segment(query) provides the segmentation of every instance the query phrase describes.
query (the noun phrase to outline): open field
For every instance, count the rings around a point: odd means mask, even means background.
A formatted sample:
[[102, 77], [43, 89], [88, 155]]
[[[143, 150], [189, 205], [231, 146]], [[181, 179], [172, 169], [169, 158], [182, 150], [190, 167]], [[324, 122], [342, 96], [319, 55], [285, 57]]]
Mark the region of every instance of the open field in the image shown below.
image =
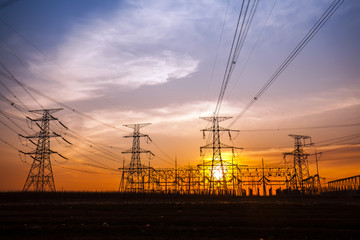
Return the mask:
[[26, 193], [0, 193], [0, 233], [1, 239], [146, 239], [360, 239], [360, 202], [358, 197], [245, 197], [170, 195], [138, 195], [111, 193], [48, 193], [44, 194]]

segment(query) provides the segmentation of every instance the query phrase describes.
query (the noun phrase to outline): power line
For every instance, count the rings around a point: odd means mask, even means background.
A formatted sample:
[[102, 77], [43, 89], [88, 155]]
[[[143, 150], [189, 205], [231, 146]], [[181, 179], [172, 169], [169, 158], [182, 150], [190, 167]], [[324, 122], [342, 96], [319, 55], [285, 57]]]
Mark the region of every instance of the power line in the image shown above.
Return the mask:
[[0, 141], [4, 142], [6, 144], [12, 148], [17, 151], [19, 151], [15, 146], [6, 141], [0, 137]]
[[25, 119], [13, 114], [7, 112], [2, 110], [0, 110], [0, 113], [9, 117], [17, 120], [26, 122], [26, 121]]
[[0, 81], [1, 86], [13, 96], [26, 110], [29, 110], [23, 102], [9, 89], [4, 83]]
[[273, 5], [261, 30], [254, 44], [252, 49], [245, 62], [239, 74], [239, 76], [236, 80], [234, 85], [229, 94], [229, 96], [230, 96], [235, 88], [236, 85], [243, 73], [255, 49], [262, 34], [268, 21], [269, 20], [272, 13], [274, 9], [276, 4], [277, 4], [277, 0], [275, 0]]
[[0, 113], [4, 116], [11, 122], [12, 122], [13, 126], [14, 125], [25, 133], [28, 134], [30, 134], [19, 125], [9, 117], [0, 110]]
[[[67, 129], [73, 134], [67, 133], [63, 134], [69, 137], [85, 143], [86, 142], [87, 144], [85, 145], [95, 150], [102, 152], [107, 155], [109, 156], [117, 159], [123, 157], [106, 149], [102, 147], [97, 143], [82, 136], [74, 131], [75, 130]], [[73, 135], [74, 133], [76, 135]]]
[[360, 133], [356, 133], [358, 134], [353, 134], [340, 137], [328, 139], [323, 140], [316, 142], [319, 143], [323, 143], [337, 141], [342, 141], [351, 140], [352, 138], [356, 138], [360, 136]]
[[[115, 161], [114, 157], [115, 158], [114, 156], [112, 160], [111, 157], [112, 156], [106, 156], [95, 152], [87, 149], [76, 144], [71, 143], [70, 149], [77, 148], [81, 149], [88, 152], [104, 158], [104, 159], [114, 162], [120, 163], [119, 159], [117, 157]], [[90, 147], [91, 149], [91, 146]]]
[[[72, 148], [71, 150], [76, 152], [81, 155], [87, 159], [100, 165], [103, 165], [98, 167], [112, 169], [111, 167], [105, 164], [91, 158], [77, 150]], [[83, 162], [82, 164], [84, 164]], [[95, 166], [97, 166], [96, 164]]]
[[110, 124], [106, 123], [79, 111], [71, 107], [66, 104], [62, 103], [47, 95], [37, 90], [22, 82], [14, 77], [11, 77], [4, 73], [5, 72], [0, 71], [0, 76], [2, 76], [7, 79], [11, 81], [15, 81], [17, 83], [21, 86], [32, 91], [33, 92], [57, 104], [70, 111], [89, 119], [97, 122], [102, 125], [113, 129], [118, 130], [122, 132], [128, 132]]
[[[152, 144], [165, 156], [169, 159], [172, 160], [172, 158], [161, 148], [153, 141], [152, 140]], [[174, 164], [174, 163], [159, 157], [158, 158], [172, 165]]]
[[[32, 95], [24, 86], [24, 85], [15, 78], [8, 68], [6, 68], [1, 62], [1, 66], [5, 69], [9, 76], [7, 76], [13, 78], [13, 79], [19, 86], [23, 88], [23, 90], [38, 104], [43, 110], [43, 107]], [[2, 74], [4, 74], [3, 71]], [[14, 96], [16, 97], [15, 94]]]
[[249, 15], [248, 14], [249, 9], [250, 5], [250, 0], [247, 3], [244, 7], [244, 0], [243, 0], [240, 11], [232, 43], [224, 75], [217, 103], [214, 112], [214, 116], [218, 116], [224, 96], [226, 89], [240, 54], [247, 35], [249, 29], [257, 8], [258, 4], [257, 0], [253, 1], [253, 5], [251, 7]]
[[231, 0], [228, 0], [227, 6], [225, 14], [224, 19], [220, 36], [218, 44], [215, 58], [214, 63], [212, 69], [211, 75], [206, 94], [206, 99], [208, 96], [209, 90], [213, 80], [214, 72], [218, 57], [220, 47], [222, 40], [224, 30], [227, 17], [230, 1]]
[[[283, 128], [265, 129], [255, 129], [243, 130], [239, 130], [240, 133], [249, 132], [257, 132], [276, 131], [283, 131], [298, 130], [315, 129], [319, 129], [338, 128], [342, 128], [347, 127], [360, 126], [360, 123], [355, 123], [351, 124], [346, 124], [332, 125], [316, 126], [306, 127], [288, 128]], [[237, 136], [233, 138], [235, 139], [239, 136]]]
[[[74, 149], [72, 149], [72, 150], [77, 152], [86, 158], [101, 165], [104, 165], [105, 167], [98, 166], [100, 168], [104, 169], [108, 169], [115, 170], [108, 166], [97, 161], [85, 155]], [[1, 125], [2, 124], [13, 132], [17, 135], [18, 135], [18, 132], [14, 129], [4, 122], [0, 120]], [[16, 124], [16, 126], [26, 133], [28, 133], [25, 130]], [[0, 113], [6, 116], [4, 111], [0, 111]], [[9, 145], [6, 141], [2, 141], [4, 142], [10, 146], [12, 146], [13, 145]], [[95, 165], [91, 164], [92, 167], [96, 166], [98, 165]], [[68, 141], [63, 138], [67, 143]], [[19, 150], [17, 149], [13, 147], [14, 149]], [[9, 117], [8, 119], [10, 120]], [[63, 124], [62, 125], [65, 127]], [[58, 135], [57, 133], [56, 135]], [[109, 150], [108, 152], [110, 152]]]
[[109, 174], [107, 173], [103, 173], [91, 171], [79, 169], [67, 167], [57, 164], [52, 164], [56, 166], [67, 170], [79, 172], [93, 174]]
[[9, 99], [2, 94], [0, 92], [0, 100], [1, 100], [6, 103], [13, 107], [26, 116], [24, 113], [25, 112], [29, 111], [28, 110], [20, 106], [19, 106]]
[[335, 12], [341, 5], [345, 0], [334, 0], [332, 3], [315, 24], [300, 42], [296, 47], [285, 60], [275, 72], [265, 84], [250, 101], [240, 113], [232, 122], [229, 126], [232, 126], [239, 118], [243, 116], [248, 109], [260, 98], [273, 83], [289, 65], [315, 35], [324, 25]]
[[[69, 74], [73, 79], [78, 80], [73, 74], [68, 71], [66, 71], [67, 69], [63, 66], [58, 63], [52, 58], [38, 47], [31, 41], [28, 39], [14, 28], [2, 19], [0, 17], [0, 22], [1, 22], [17, 35], [37, 51], [44, 56], [54, 64], [60, 69], [65, 70], [67, 74]], [[105, 101], [113, 106], [115, 106], [112, 102], [103, 98]], [[23, 62], [19, 57], [12, 53], [20, 62]]]
[[[71, 130], [74, 134], [76, 134], [83, 139], [91, 144], [90, 147], [95, 148], [91, 147], [94, 145], [97, 146], [98, 151], [101, 151], [108, 155], [109, 155], [112, 157], [120, 158], [121, 156], [111, 152], [112, 151], [110, 151], [99, 146], [93, 142], [88, 140], [75, 132]], [[27, 112], [28, 107], [25, 104], [23, 108], [24, 109], [19, 108], [19, 107], [4, 96], [0, 93], [0, 96], [10, 105], [22, 112]], [[1, 121], [1, 123], [11, 130], [16, 134], [18, 134], [18, 132], [5, 123]], [[59, 121], [58, 121], [61, 125], [67, 129], [68, 129], [66, 126]], [[26, 131], [16, 124], [18, 127], [19, 128], [25, 132], [27, 132]], [[108, 158], [110, 157], [104, 157], [107, 159], [111, 160], [112, 161], [116, 161]], [[69, 142], [65, 140], [66, 139], [63, 139], [67, 142]], [[5, 113], [0, 112], [3, 114]], [[98, 153], [97, 155], [99, 155]]]

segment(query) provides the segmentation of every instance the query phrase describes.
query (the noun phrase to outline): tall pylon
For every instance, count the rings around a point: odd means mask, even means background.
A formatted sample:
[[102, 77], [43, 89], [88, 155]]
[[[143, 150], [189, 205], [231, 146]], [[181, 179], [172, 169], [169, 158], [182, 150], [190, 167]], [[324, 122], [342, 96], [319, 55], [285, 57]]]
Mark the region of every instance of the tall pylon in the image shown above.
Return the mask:
[[307, 147], [314, 145], [311, 141], [311, 137], [302, 135], [295, 135], [291, 134], [287, 136], [294, 138], [294, 151], [290, 152], [283, 153], [285, 159], [286, 155], [290, 155], [294, 156], [293, 163], [293, 171], [292, 175], [290, 179], [290, 188], [294, 190], [298, 190], [303, 191], [305, 190], [304, 181], [304, 180], [310, 176], [309, 170], [308, 159], [309, 154], [304, 151], [304, 148]]
[[[49, 191], [54, 192], [56, 191], [53, 173], [50, 158], [50, 154], [55, 153], [64, 158], [62, 155], [50, 149], [50, 137], [61, 137], [60, 135], [50, 131], [50, 120], [59, 120], [51, 115], [51, 114], [59, 111], [64, 109], [60, 108], [55, 109], [51, 109], [33, 110], [29, 112], [43, 115], [41, 118], [35, 119], [27, 118], [34, 122], [40, 128], [39, 132], [33, 135], [29, 136], [19, 136], [26, 138], [36, 146], [36, 150], [32, 152], [26, 152], [19, 151], [24, 154], [30, 155], [33, 160], [31, 167], [24, 185], [23, 187], [23, 191], [28, 191], [32, 188], [36, 192], [40, 192]], [[37, 143], [30, 139], [38, 139]], [[37, 122], [41, 122], [40, 124]]]
[[[131, 154], [131, 159], [130, 163], [128, 167], [119, 168], [119, 170], [122, 170], [123, 172], [121, 183], [124, 185], [119, 187], [126, 191], [130, 191], [135, 192], [144, 191], [145, 187], [145, 183], [146, 181], [145, 176], [150, 177], [148, 173], [150, 166], [143, 165], [141, 162], [141, 154], [146, 153], [155, 156], [151, 151], [140, 148], [140, 139], [145, 138], [147, 142], [152, 141], [150, 137], [146, 134], [140, 133], [140, 129], [151, 124], [152, 123], [142, 123], [140, 124], [127, 124], [122, 126], [134, 129], [133, 133], [123, 137], [126, 138], [133, 138], [133, 144], [131, 149], [127, 151], [121, 152], [124, 154]], [[146, 179], [149, 181], [151, 179]]]
[[204, 170], [203, 178], [204, 184], [204, 188], [209, 188], [205, 190], [207, 190], [209, 194], [216, 193], [223, 193], [227, 192], [228, 188], [228, 183], [227, 172], [231, 169], [227, 169], [228, 167], [233, 168], [234, 166], [233, 162], [229, 164], [226, 164], [222, 156], [222, 149], [231, 149], [234, 156], [234, 149], [242, 149], [240, 148], [231, 146], [221, 143], [221, 132], [228, 132], [230, 138], [231, 140], [231, 131], [239, 131], [237, 130], [231, 130], [226, 128], [220, 127], [219, 122], [220, 122], [233, 118], [231, 117], [224, 117], [214, 116], [210, 117], [199, 117], [201, 119], [211, 122], [211, 127], [201, 130], [205, 138], [205, 132], [211, 132], [212, 138], [212, 142], [199, 148], [201, 156], [204, 149], [212, 149], [212, 157], [210, 161], [205, 162], [200, 166], [204, 168], [209, 167], [208, 186], [206, 186], [206, 175]]

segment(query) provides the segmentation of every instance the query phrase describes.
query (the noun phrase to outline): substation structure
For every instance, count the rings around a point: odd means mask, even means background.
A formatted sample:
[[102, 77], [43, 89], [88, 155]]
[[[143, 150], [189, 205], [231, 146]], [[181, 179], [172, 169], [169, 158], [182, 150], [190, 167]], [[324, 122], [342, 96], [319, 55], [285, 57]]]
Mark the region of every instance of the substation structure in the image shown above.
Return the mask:
[[360, 175], [356, 175], [351, 177], [339, 179], [328, 182], [328, 187], [327, 185], [328, 191], [360, 191]]
[[[316, 184], [321, 181], [318, 175], [313, 176], [309, 176], [308, 155], [303, 148], [311, 145], [301, 142], [310, 138], [310, 137], [298, 135], [288, 135], [295, 139], [295, 147], [293, 152], [289, 153], [284, 153], [284, 160], [287, 155], [294, 155], [294, 162], [285, 163], [286, 161], [276, 165], [265, 165], [263, 159], [259, 165], [255, 166], [242, 165], [236, 160], [234, 150], [239, 148], [231, 146], [221, 143], [221, 137], [222, 133], [227, 133], [231, 139], [231, 132], [236, 131], [224, 128], [219, 125], [220, 122], [230, 119], [232, 117], [221, 117], [215, 116], [201, 118], [211, 123], [211, 127], [201, 130], [205, 139], [207, 131], [209, 134], [210, 143], [199, 148], [202, 156], [205, 151], [211, 151], [211, 155], [210, 160], [203, 158], [201, 164], [183, 167], [177, 167], [177, 160], [175, 159], [175, 168], [155, 168], [150, 165], [150, 161], [146, 164], [141, 164], [141, 154], [146, 154], [153, 157], [153, 153], [140, 147], [140, 139], [144, 138], [148, 141], [152, 141], [148, 135], [140, 133], [140, 129], [150, 124], [132, 124], [124, 126], [134, 129], [132, 134], [124, 137], [133, 139], [133, 145], [131, 149], [122, 153], [131, 154], [131, 160], [128, 166], [124, 164], [119, 170], [121, 171], [121, 179], [119, 187], [119, 192], [158, 193], [197, 194], [224, 194], [241, 196], [250, 195], [259, 195], [263, 196], [276, 194], [279, 191], [290, 190], [292, 191], [297, 190], [303, 193], [317, 193]], [[233, 153], [231, 159], [224, 159], [222, 154], [224, 149]]]

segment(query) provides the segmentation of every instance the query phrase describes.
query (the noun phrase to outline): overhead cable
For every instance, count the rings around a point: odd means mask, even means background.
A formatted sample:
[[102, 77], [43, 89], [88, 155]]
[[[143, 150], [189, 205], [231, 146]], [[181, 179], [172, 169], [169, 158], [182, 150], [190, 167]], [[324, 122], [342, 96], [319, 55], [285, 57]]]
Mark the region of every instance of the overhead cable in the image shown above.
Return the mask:
[[237, 117], [235, 117], [229, 126], [231, 126], [242, 117], [245, 113], [266, 91], [281, 74], [289, 65], [303, 49], [311, 40], [315, 35], [324, 25], [329, 19], [336, 11], [340, 7], [344, 0], [336, 0], [332, 2], [332, 3], [305, 36], [290, 54], [275, 72], [264, 85], [243, 109]]
[[[258, 0], [252, 1], [248, 0], [246, 4], [244, 0], [243, 0], [241, 6], [237, 23], [233, 39], [224, 75], [220, 91], [217, 103], [215, 109], [214, 114], [216, 117], [219, 113], [224, 96], [227, 87], [234, 69], [239, 57], [249, 29], [256, 11], [258, 4]], [[250, 2], [252, 2], [252, 6], [250, 6]], [[249, 10], [249, 6], [250, 8], [250, 13], [248, 14]]]

